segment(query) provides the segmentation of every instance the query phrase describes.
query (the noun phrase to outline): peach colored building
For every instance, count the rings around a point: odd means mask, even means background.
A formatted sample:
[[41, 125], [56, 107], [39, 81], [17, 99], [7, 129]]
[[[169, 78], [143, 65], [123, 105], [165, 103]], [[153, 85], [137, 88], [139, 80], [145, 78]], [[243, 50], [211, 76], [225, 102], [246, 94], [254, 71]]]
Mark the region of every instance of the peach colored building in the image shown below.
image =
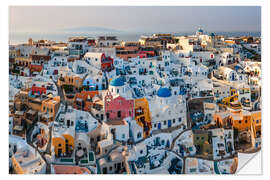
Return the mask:
[[91, 174], [91, 173], [87, 168], [83, 167], [75, 166], [59, 165], [53, 165], [53, 167], [56, 175], [57, 174]]

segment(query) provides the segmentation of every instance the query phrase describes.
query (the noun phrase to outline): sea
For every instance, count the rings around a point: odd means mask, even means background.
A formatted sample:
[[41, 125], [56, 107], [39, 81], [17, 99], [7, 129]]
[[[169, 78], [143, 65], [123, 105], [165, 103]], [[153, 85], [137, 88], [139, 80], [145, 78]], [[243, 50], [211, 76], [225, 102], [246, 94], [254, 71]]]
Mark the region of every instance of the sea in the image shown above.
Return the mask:
[[[81, 32], [83, 33], [73, 32], [75, 33], [70, 32], [56, 33], [38, 32], [40, 33], [33, 32], [35, 33], [27, 32], [10, 32], [9, 35], [9, 43], [10, 45], [14, 45], [23, 43], [27, 43], [29, 38], [31, 38], [34, 40], [39, 40], [43, 39], [50, 40], [58, 42], [67, 42], [69, 37], [76, 36], [86, 36], [96, 38], [99, 36], [106, 36], [108, 35], [113, 36], [117, 36], [118, 40], [123, 41], [135, 41], [139, 40], [141, 36], [148, 36], [154, 34], [154, 32], [148, 33], [97, 33]], [[218, 35], [222, 35], [226, 37], [231, 37], [250, 36], [258, 37], [262, 36], [260, 32], [217, 32], [214, 34]], [[194, 32], [170, 32], [171, 34], [179, 36], [182, 35], [191, 35], [196, 33]], [[162, 32], [163, 33], [168, 33], [166, 32]], [[160, 32], [156, 32], [156, 33], [160, 33]]]

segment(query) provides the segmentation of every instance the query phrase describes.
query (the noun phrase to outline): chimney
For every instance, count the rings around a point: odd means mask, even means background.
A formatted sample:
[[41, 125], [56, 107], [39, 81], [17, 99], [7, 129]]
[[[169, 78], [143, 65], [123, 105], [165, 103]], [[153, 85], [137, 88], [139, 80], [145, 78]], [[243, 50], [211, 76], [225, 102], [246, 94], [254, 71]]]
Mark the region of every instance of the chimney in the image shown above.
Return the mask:
[[31, 37], [30, 39], [29, 37], [28, 44], [32, 46], [33, 45], [33, 41]]

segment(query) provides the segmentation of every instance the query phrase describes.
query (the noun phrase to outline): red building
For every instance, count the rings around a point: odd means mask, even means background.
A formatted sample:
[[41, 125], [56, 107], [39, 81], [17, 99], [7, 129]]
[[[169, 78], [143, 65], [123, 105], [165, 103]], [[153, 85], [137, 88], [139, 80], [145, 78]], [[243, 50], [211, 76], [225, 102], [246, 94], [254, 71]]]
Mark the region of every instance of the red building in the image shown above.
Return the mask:
[[84, 56], [85, 59], [87, 60], [93, 65], [98, 68], [99, 68], [103, 71], [110, 71], [114, 68], [113, 63], [113, 58], [109, 57], [110, 56], [106, 57], [105, 54], [106, 53], [94, 52], [87, 52]]
[[139, 54], [146, 54], [147, 57], [152, 57], [156, 56], [156, 53], [154, 47], [141, 47], [139, 52], [141, 53]]
[[33, 94], [37, 93], [41, 95], [42, 94], [46, 94], [46, 89], [45, 85], [43, 85], [40, 87], [39, 87], [34, 84], [33, 85], [31, 89], [32, 90], [32, 94]]
[[41, 72], [43, 68], [43, 66], [39, 64], [30, 64], [30, 70], [31, 74], [33, 72]]
[[88, 46], [95, 46], [96, 44], [95, 39], [88, 39]]
[[32, 62], [32, 64], [39, 64], [44, 65], [42, 64], [47, 64], [48, 62], [51, 58], [51, 56], [49, 55], [36, 55], [32, 54], [31, 56]]
[[101, 69], [104, 71], [109, 71], [113, 69], [113, 58], [109, 57], [106, 57], [104, 53], [103, 53], [101, 57]]
[[120, 96], [117, 97], [113, 99], [113, 97], [109, 91], [108, 91], [106, 96], [105, 97], [105, 113], [107, 120], [121, 120], [127, 117], [133, 117], [134, 115], [134, 100], [127, 100], [124, 98]]

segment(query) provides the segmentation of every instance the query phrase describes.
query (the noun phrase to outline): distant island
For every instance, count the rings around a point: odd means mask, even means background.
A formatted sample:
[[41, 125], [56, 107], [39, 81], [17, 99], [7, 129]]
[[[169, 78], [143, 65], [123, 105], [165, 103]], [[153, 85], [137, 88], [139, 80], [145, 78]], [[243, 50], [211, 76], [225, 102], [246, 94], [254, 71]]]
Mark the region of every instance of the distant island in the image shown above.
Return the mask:
[[100, 33], [117, 33], [124, 32], [124, 31], [108, 28], [101, 27], [91, 26], [84, 26], [82, 27], [67, 28], [59, 30], [61, 31], [68, 32], [73, 32], [77, 33], [82, 32]]

